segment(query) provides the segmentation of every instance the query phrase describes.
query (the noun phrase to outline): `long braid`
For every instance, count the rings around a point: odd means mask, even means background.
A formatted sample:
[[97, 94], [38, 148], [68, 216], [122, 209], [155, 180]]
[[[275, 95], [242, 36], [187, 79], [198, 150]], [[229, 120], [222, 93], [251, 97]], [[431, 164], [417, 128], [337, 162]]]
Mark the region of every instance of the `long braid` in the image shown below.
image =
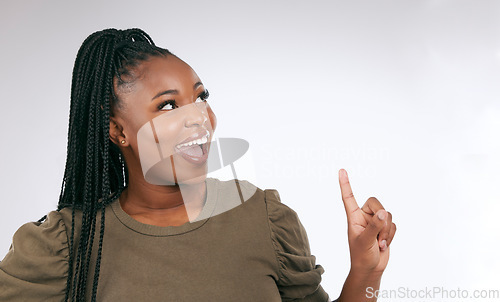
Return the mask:
[[[108, 135], [111, 111], [121, 105], [113, 86], [113, 79], [117, 78], [118, 86], [135, 80], [130, 80], [131, 70], [151, 56], [163, 56], [171, 54], [168, 50], [156, 47], [150, 36], [140, 29], [131, 29], [125, 30], [107, 29], [92, 34], [84, 41], [78, 52], [74, 65], [71, 92], [71, 102], [69, 118], [67, 156], [65, 169], [58, 206], [58, 211], [69, 206], [72, 210], [71, 234], [69, 238], [69, 269], [66, 290], [65, 301], [85, 301], [90, 265], [96, 229], [97, 215], [100, 210], [100, 232], [96, 263], [92, 285], [91, 301], [96, 301], [105, 226], [105, 207], [118, 197], [128, 184], [128, 172], [124, 158], [118, 146], [110, 142]], [[75, 224], [77, 211], [81, 211], [81, 225]], [[80, 238], [75, 238], [75, 230], [80, 227]], [[74, 245], [78, 239], [78, 246]], [[125, 81], [123, 75], [127, 76]]]
[[[81, 165], [75, 165], [74, 158], [78, 159], [78, 155], [82, 154], [81, 150], [85, 144], [75, 144], [80, 138], [74, 130], [84, 126], [86, 112], [82, 111], [86, 108], [80, 108], [82, 102], [77, 101], [85, 98], [84, 94], [90, 85], [88, 79], [85, 86], [83, 83], [85, 79], [89, 77], [89, 71], [95, 58], [96, 48], [90, 48], [91, 44], [84, 43], [79, 52], [73, 73], [72, 90], [72, 98], [70, 114], [70, 119], [68, 135], [68, 150], [66, 168], [64, 181], [67, 182], [68, 174], [71, 180], [69, 191], [70, 196], [64, 196], [65, 190], [64, 182], [63, 184], [62, 192], [60, 197], [59, 208], [60, 209], [66, 206], [65, 200], [71, 200], [72, 214], [72, 223], [70, 241], [69, 274], [68, 273], [67, 287], [65, 301], [67, 301], [72, 277], [71, 273], [73, 266], [73, 255], [75, 219], [75, 208], [81, 208], [80, 202], [78, 202], [76, 196], [81, 195], [76, 193], [76, 186], [79, 182], [77, 177], [80, 171]], [[82, 237], [83, 237], [85, 226], [85, 219], [83, 220]], [[75, 301], [75, 290], [73, 290], [72, 300]], [[76, 272], [78, 272], [79, 262], [78, 258]], [[82, 62], [78, 64], [79, 58]], [[91, 36], [86, 42], [90, 40]], [[84, 208], [86, 203], [84, 201]], [[76, 152], [71, 152], [73, 150]]]
[[[101, 226], [100, 231], [98, 253], [96, 265], [94, 272], [94, 278], [92, 286], [92, 295], [91, 300], [92, 302], [96, 301], [97, 293], [97, 288], [100, 270], [100, 266], [102, 250], [105, 222], [105, 211], [101, 210]], [[104, 129], [109, 129], [109, 123], [110, 119], [109, 115], [102, 114], [102, 111], [109, 112], [109, 102], [102, 102], [100, 105], [103, 110], [97, 110], [99, 119], [103, 123], [100, 129]], [[109, 152], [102, 152], [96, 160], [102, 160], [102, 167], [103, 175], [108, 175], [109, 167]], [[114, 71], [114, 67], [112, 68], [107, 68], [104, 77], [109, 82], [113, 82]], [[110, 178], [104, 178], [102, 182], [102, 197], [108, 192], [104, 189], [110, 187]], [[111, 96], [112, 87], [105, 85], [103, 91], [102, 100], [106, 96]], [[99, 150], [109, 150], [109, 139], [102, 141], [103, 145]], [[115, 48], [116, 43], [113, 43], [112, 48]], [[101, 133], [104, 137], [108, 130], [106, 130], [106, 133]], [[93, 235], [92, 240], [93, 242]]]
[[[90, 220], [90, 238], [88, 242], [89, 246], [87, 251], [86, 260], [83, 267], [85, 272], [82, 276], [81, 285], [83, 288], [87, 283], [88, 269], [90, 261], [94, 238], [95, 233], [96, 215], [98, 209], [92, 204], [88, 212], [91, 213]], [[91, 107], [93, 111], [90, 115], [94, 116], [95, 114], [96, 121], [100, 121], [99, 116], [100, 110], [98, 105], [100, 105], [99, 100], [103, 98], [102, 94], [103, 86], [105, 87], [105, 81], [97, 83], [97, 86], [92, 91], [93, 96], [92, 99], [99, 103], [93, 104], [91, 102]], [[93, 153], [94, 157], [92, 159], [98, 171], [102, 171], [101, 164], [99, 160], [102, 141], [97, 139], [93, 147]], [[100, 192], [100, 183], [99, 181], [100, 177], [99, 173], [93, 173], [94, 178], [90, 188], [93, 188], [96, 196], [102, 196], [102, 192]], [[108, 79], [103, 75], [107, 69], [110, 70], [110, 67], [107, 68], [101, 65], [101, 62], [97, 62], [96, 71], [96, 78]], [[109, 53], [109, 41], [104, 41], [106, 42], [99, 52], [98, 57], [105, 56]], [[96, 125], [96, 127], [89, 127], [88, 134], [97, 138], [99, 135], [100, 125]], [[104, 62], [109, 61], [109, 65], [111, 65], [112, 61], [105, 58]]]
[[[86, 149], [85, 174], [83, 188], [84, 191], [82, 209], [83, 214], [80, 240], [75, 271], [78, 276], [77, 280], [73, 285], [73, 298], [77, 301], [83, 300], [85, 296], [85, 283], [88, 271], [86, 259], [88, 255], [89, 247], [89, 239], [92, 235], [92, 225], [96, 217], [92, 214], [94, 203], [92, 201], [96, 199], [95, 193], [90, 190], [94, 187], [93, 176], [97, 172], [93, 154], [95, 145], [97, 143], [94, 131], [95, 123], [95, 108], [97, 102], [95, 92], [99, 87], [94, 87], [94, 89], [83, 91], [88, 93], [88, 107], [86, 108], [89, 123], [82, 129], [87, 129], [86, 138], [87, 144], [82, 144]], [[94, 79], [99, 79], [96, 73], [96, 69], [100, 68], [101, 60], [97, 60], [97, 64], [87, 65], [92, 67], [89, 82], [88, 80], [87, 84]], [[102, 54], [101, 45], [97, 45], [98, 49], [97, 58], [100, 58]], [[101, 80], [96, 83], [92, 83], [92, 86], [100, 85]], [[76, 291], [77, 288], [81, 290]]]
[[[98, 66], [98, 72], [102, 72], [99, 77], [107, 80], [102, 83], [100, 83], [96, 90], [96, 99], [99, 100], [106, 99], [106, 96], [109, 96], [109, 85], [103, 84], [108, 81], [112, 81], [113, 74], [112, 73], [112, 60], [108, 59], [103, 60], [110, 63], [108, 67]], [[103, 171], [103, 174], [106, 175], [103, 168], [104, 164], [102, 151], [104, 150], [104, 141], [110, 141], [108, 140], [98, 140], [95, 146], [94, 154], [95, 158], [94, 159], [99, 171]], [[89, 248], [85, 265], [86, 271], [89, 266], [92, 248], [94, 240], [96, 219], [93, 219], [90, 233], [91, 235]], [[96, 194], [101, 194], [101, 196], [106, 196], [106, 192], [103, 190], [105, 186], [101, 189], [100, 187], [102, 184], [98, 173], [94, 174], [95, 180], [94, 186]], [[115, 41], [111, 41], [106, 45], [102, 55], [112, 57]], [[94, 133], [96, 137], [104, 137], [103, 129], [109, 129], [109, 119], [106, 127], [103, 123], [101, 126], [94, 129]], [[97, 118], [98, 121], [102, 121], [102, 111], [99, 107], [103, 104], [101, 103], [94, 107]], [[101, 235], [104, 231], [104, 215], [105, 211], [102, 211], [101, 222]], [[92, 213], [93, 217], [96, 217], [98, 208], [93, 208]], [[102, 248], [102, 239], [100, 236], [99, 247], [99, 255]], [[87, 275], [84, 275], [83, 284], [87, 284]], [[94, 300], [95, 292], [93, 289], [93, 302]], [[97, 275], [94, 280], [95, 281], [99, 280]]]

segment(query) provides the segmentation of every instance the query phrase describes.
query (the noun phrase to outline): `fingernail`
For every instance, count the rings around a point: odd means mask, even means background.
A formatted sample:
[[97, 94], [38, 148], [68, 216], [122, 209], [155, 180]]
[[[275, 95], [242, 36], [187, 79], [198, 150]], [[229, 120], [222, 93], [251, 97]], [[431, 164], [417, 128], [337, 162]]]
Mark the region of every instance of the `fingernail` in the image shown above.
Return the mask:
[[382, 211], [378, 213], [378, 217], [380, 220], [384, 220], [386, 217], [386, 211]]
[[380, 246], [381, 250], [385, 250], [387, 247], [387, 242], [386, 240], [382, 240], [380, 244]]

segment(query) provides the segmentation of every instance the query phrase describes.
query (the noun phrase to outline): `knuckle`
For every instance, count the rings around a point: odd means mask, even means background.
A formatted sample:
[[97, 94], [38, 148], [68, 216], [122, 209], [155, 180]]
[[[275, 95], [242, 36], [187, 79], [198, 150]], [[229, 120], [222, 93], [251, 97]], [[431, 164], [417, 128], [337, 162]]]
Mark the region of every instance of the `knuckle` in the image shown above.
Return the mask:
[[355, 209], [351, 211], [351, 214], [355, 213], [355, 212], [360, 210], [359, 206], [358, 208], [357, 206]]
[[390, 235], [391, 229], [390, 225], [386, 225], [383, 230], [383, 234], [387, 237]]
[[349, 199], [354, 198], [354, 194], [351, 192], [342, 196], [343, 199]]
[[369, 203], [371, 205], [375, 205], [380, 206], [383, 210], [384, 208], [380, 202], [377, 198], [372, 196], [373, 197], [368, 198], [367, 203]]

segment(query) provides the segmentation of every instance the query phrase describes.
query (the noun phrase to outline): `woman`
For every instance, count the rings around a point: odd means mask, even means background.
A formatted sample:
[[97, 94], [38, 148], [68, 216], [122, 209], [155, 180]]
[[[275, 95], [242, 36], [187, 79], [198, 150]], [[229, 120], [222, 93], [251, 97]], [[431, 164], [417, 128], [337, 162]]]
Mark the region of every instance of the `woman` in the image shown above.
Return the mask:
[[[211, 138], [216, 127], [216, 118], [207, 102], [208, 92], [192, 68], [167, 50], [157, 47], [146, 33], [139, 29], [120, 30], [108, 29], [91, 34], [83, 43], [76, 58], [72, 82], [67, 161], [58, 208], [39, 221], [23, 225], [14, 235], [12, 247], [0, 265], [0, 301], [317, 301], [331, 301], [320, 284], [323, 268], [315, 263], [315, 258], [310, 252], [306, 233], [295, 212], [282, 203], [276, 190], [262, 190], [243, 180], [223, 181], [206, 177]], [[351, 257], [351, 269], [338, 301], [366, 301], [366, 288], [378, 289], [381, 277], [388, 261], [390, 245], [396, 230], [390, 214], [373, 196], [359, 209], [353, 196], [345, 170], [340, 170], [339, 179], [348, 221], [348, 234]]]

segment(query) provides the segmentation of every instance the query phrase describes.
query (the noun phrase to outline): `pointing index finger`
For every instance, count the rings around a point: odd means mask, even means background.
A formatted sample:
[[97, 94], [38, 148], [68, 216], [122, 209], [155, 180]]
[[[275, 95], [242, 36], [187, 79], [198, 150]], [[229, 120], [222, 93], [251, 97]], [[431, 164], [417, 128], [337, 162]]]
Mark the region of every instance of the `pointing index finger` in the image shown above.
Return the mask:
[[347, 216], [350, 217], [350, 215], [359, 209], [359, 207], [355, 199], [351, 188], [346, 170], [340, 168], [339, 173], [339, 181], [341, 192], [342, 198], [346, 212]]

